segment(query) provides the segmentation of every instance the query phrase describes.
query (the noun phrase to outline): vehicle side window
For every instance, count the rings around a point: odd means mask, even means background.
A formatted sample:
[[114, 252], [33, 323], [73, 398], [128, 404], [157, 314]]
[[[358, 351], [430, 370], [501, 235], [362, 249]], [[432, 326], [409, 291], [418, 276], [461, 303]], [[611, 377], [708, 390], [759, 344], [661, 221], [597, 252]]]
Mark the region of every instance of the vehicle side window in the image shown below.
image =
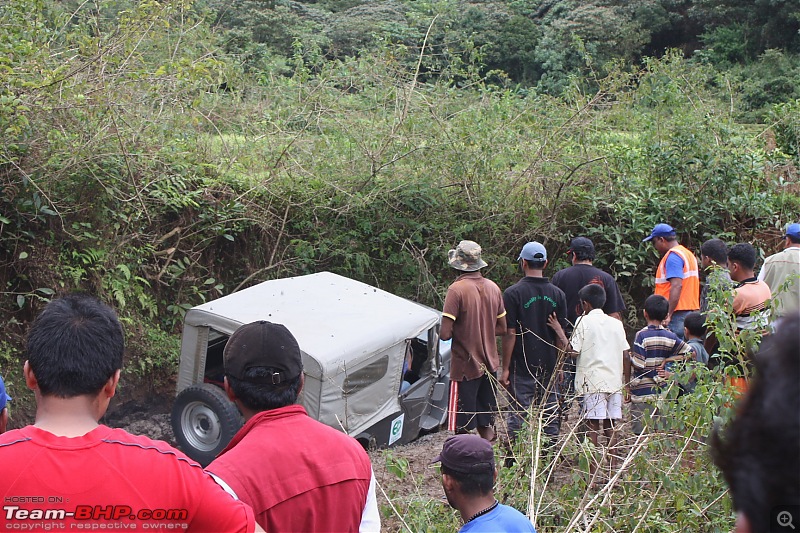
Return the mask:
[[375, 383], [385, 376], [388, 370], [389, 360], [389, 353], [372, 362], [360, 369], [355, 371], [347, 376], [343, 384], [343, 395], [347, 396], [355, 393]]
[[206, 382], [216, 383], [221, 385], [224, 377], [223, 351], [229, 337], [213, 329], [210, 329], [206, 356], [206, 363], [204, 375]]

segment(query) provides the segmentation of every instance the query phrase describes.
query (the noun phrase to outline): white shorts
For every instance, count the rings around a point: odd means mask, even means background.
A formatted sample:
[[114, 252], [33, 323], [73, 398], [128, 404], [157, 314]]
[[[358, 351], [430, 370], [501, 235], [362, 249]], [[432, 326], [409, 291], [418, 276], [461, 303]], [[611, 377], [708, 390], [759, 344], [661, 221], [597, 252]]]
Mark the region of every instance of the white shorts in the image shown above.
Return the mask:
[[582, 402], [582, 413], [584, 418], [592, 420], [606, 420], [604, 419], [619, 420], [622, 418], [622, 395], [619, 391], [614, 393], [598, 393], [584, 394]]

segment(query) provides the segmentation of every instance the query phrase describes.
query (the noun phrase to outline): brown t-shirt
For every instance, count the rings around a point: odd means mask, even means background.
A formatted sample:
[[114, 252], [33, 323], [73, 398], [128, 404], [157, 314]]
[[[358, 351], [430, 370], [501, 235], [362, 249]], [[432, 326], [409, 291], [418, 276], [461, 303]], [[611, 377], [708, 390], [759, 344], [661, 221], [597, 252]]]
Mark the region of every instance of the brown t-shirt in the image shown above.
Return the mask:
[[454, 320], [452, 338], [451, 380], [456, 381], [471, 380], [481, 377], [484, 373], [484, 367], [494, 373], [500, 365], [495, 336], [496, 321], [506, 314], [501, 291], [495, 283], [485, 278], [478, 272], [471, 272], [460, 275], [448, 289], [444, 304], [443, 315]]

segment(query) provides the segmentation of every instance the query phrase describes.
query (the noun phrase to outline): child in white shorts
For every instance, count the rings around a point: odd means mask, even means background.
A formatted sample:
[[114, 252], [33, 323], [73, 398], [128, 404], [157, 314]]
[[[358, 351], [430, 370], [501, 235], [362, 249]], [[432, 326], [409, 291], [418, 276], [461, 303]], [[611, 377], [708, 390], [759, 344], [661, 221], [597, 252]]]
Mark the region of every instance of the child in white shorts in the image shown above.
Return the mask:
[[604, 288], [596, 284], [588, 284], [577, 293], [584, 313], [577, 321], [571, 340], [573, 354], [577, 358], [575, 387], [576, 393], [583, 396], [581, 408], [583, 417], [586, 421], [589, 439], [596, 446], [600, 446], [600, 438], [601, 432], [606, 438], [612, 469], [616, 463], [613, 451], [616, 441], [615, 425], [622, 417], [623, 366], [629, 347], [622, 322], [605, 314], [602, 310], [606, 297]]

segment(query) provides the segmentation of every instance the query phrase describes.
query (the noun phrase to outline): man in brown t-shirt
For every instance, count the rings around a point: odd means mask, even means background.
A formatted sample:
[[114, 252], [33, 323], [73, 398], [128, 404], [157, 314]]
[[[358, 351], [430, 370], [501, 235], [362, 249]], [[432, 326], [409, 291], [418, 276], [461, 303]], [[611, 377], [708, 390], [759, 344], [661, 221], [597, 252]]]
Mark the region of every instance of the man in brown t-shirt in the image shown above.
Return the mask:
[[448, 251], [448, 261], [450, 266], [463, 273], [450, 285], [445, 299], [440, 336], [442, 340], [453, 339], [450, 373], [451, 381], [448, 428], [459, 433], [466, 433], [477, 427], [480, 436], [490, 441], [495, 440], [494, 415], [497, 407], [495, 385], [499, 359], [495, 338], [506, 332], [505, 310], [501, 291], [495, 283], [483, 277], [479, 270], [488, 264], [481, 259], [481, 247], [473, 241], [461, 241], [456, 249]]

